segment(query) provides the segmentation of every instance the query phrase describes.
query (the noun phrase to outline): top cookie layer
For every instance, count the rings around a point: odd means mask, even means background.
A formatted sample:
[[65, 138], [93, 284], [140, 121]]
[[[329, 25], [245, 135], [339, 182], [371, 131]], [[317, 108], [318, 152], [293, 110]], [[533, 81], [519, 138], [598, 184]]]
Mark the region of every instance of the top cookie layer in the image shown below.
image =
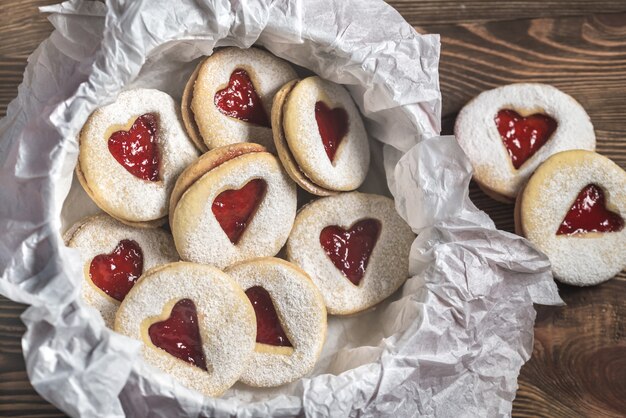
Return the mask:
[[[167, 215], [169, 195], [177, 177], [197, 156], [197, 151], [186, 135], [180, 121], [176, 104], [170, 96], [158, 90], [146, 89], [123, 91], [114, 103], [98, 109], [91, 115], [80, 133], [79, 171], [81, 172], [89, 194], [102, 209], [118, 219], [131, 222], [143, 222], [154, 221]], [[108, 140], [114, 132], [128, 130], [140, 115], [151, 114], [156, 117], [156, 140], [160, 160], [158, 181], [143, 180], [132, 174], [114, 158], [109, 149]], [[132, 144], [127, 144], [128, 148], [132, 149]]]
[[196, 79], [191, 102], [191, 108], [200, 133], [208, 149], [240, 142], [257, 142], [265, 146], [270, 150], [274, 150], [271, 128], [240, 120], [234, 117], [228, 116], [221, 112], [216, 105], [215, 98], [217, 92], [228, 88], [231, 75], [237, 70], [243, 70], [247, 73], [262, 104], [269, 124], [269, 119], [274, 96], [281, 86], [291, 80], [297, 78], [296, 73], [288, 63], [262, 50], [255, 48], [246, 49], [232, 48], [227, 48], [216, 52], [202, 63]]
[[[555, 153], [571, 149], [595, 150], [595, 134], [588, 115], [579, 103], [570, 96], [550, 85], [521, 83], [504, 86], [484, 92], [468, 103], [458, 115], [455, 127], [456, 138], [473, 165], [475, 178], [482, 186], [508, 199], [514, 199], [521, 187], [542, 162]], [[504, 109], [514, 110], [523, 117], [538, 113], [548, 115], [557, 122], [557, 128], [548, 140], [541, 148], [516, 170], [513, 165], [496, 125], [495, 118], [499, 111]]]

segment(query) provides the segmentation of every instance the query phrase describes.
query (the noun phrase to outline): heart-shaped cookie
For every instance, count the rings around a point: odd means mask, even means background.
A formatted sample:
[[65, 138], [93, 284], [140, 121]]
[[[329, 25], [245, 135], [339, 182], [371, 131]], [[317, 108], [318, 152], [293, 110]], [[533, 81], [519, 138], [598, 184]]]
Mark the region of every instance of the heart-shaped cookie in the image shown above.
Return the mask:
[[454, 132], [459, 144], [469, 159], [474, 169], [473, 177], [484, 192], [496, 200], [512, 203], [523, 185], [540, 164], [552, 155], [559, 152], [572, 149], [595, 150], [595, 133], [588, 115], [576, 100], [552, 86], [532, 83], [521, 83], [508, 85], [484, 92], [472, 100], [460, 111], [456, 121]]
[[344, 229], [336, 225], [328, 226], [323, 229], [320, 234], [320, 243], [336, 268], [340, 270], [346, 278], [354, 284], [358, 286], [362, 279], [366, 269], [372, 252], [378, 239], [380, 232], [380, 222], [375, 219], [364, 219], [354, 224], [348, 229]]
[[263, 179], [253, 179], [241, 188], [225, 190], [218, 195], [213, 202], [212, 207], [212, 212], [220, 225], [232, 243], [236, 245], [263, 198], [268, 185]]
[[143, 342], [142, 356], [150, 364], [171, 375], [187, 387], [212, 397], [218, 396], [235, 383], [247, 368], [255, 347], [256, 327], [255, 313], [243, 290], [231, 277], [212, 266], [183, 262], [169, 264], [147, 271], [128, 294], [120, 306], [115, 319], [115, 331]]
[[408, 258], [411, 245], [415, 237], [410, 228], [396, 212], [393, 200], [382, 196], [352, 192], [319, 199], [303, 207], [298, 214], [286, 247], [288, 260], [302, 268], [321, 291], [329, 313], [339, 315], [352, 314], [376, 305], [397, 290], [408, 277]]
[[144, 260], [141, 248], [137, 242], [129, 239], [122, 239], [111, 253], [98, 255], [92, 259], [89, 269], [89, 274], [90, 278], [95, 285], [108, 295], [118, 301], [122, 301], [128, 292], [133, 286], [142, 273]]
[[197, 313], [195, 305], [191, 299], [181, 299], [175, 303], [171, 310], [169, 317], [165, 320], [156, 322], [150, 325], [148, 329], [148, 333], [151, 341], [155, 346], [162, 349], [171, 355], [189, 363], [207, 372], [206, 360], [202, 348], [202, 341], [199, 330]]
[[294, 381], [312, 370], [323, 346], [326, 334], [326, 310], [320, 292], [306, 274], [299, 267], [280, 259], [267, 257], [250, 260], [239, 263], [227, 269], [226, 273], [235, 279], [247, 295], [255, 311], [257, 323], [256, 345], [249, 365], [240, 380], [248, 385], [259, 387], [268, 387], [277, 386]]
[[626, 214], [626, 172], [609, 159], [593, 152], [580, 150], [573, 150], [555, 154], [543, 163], [531, 177], [516, 202], [515, 214], [516, 232], [524, 236], [549, 257], [554, 275], [559, 280], [570, 285], [585, 286], [597, 284], [609, 279], [626, 267], [626, 230], [623, 225]]
[[157, 139], [157, 120], [154, 114], [149, 113], [140, 116], [136, 119], [129, 130], [122, 130], [114, 132], [109, 138], [108, 143], [108, 147], [110, 152], [117, 161], [129, 172], [139, 179], [150, 181], [159, 181], [159, 176], [160, 160]]

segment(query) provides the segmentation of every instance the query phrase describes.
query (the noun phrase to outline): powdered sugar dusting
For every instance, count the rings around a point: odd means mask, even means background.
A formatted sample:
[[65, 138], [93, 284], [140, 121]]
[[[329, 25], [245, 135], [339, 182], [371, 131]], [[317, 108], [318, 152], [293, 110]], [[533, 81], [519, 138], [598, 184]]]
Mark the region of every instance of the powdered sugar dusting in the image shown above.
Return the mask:
[[277, 386], [294, 381], [311, 371], [320, 353], [325, 339], [326, 329], [326, 311], [322, 297], [316, 287], [302, 270], [286, 261], [274, 258], [265, 258], [247, 261], [236, 265], [226, 270], [240, 285], [245, 290], [255, 286], [261, 286], [270, 294], [284, 330], [293, 346], [293, 351], [290, 355], [268, 353], [255, 351], [252, 356], [252, 360], [240, 380], [245, 383], [254, 386], [266, 387]]
[[[464, 107], [458, 115], [455, 127], [455, 135], [460, 145], [469, 158], [474, 168], [474, 177], [485, 187], [509, 198], [514, 198], [522, 186], [539, 165], [550, 156], [558, 152], [573, 149], [595, 150], [595, 134], [589, 116], [576, 100], [552, 86], [543, 84], [521, 83], [501, 87], [481, 93]], [[500, 109], [513, 109], [524, 116], [534, 113], [547, 114], [556, 120], [558, 125], [551, 138], [516, 171], [513, 166], [509, 155], [497, 129], [494, 119]]]
[[[286, 175], [275, 156], [265, 152], [245, 154], [228, 161], [211, 170], [194, 183], [182, 196], [176, 207], [172, 221], [172, 229], [176, 246], [182, 258], [191, 261], [210, 264], [224, 268], [237, 262], [256, 257], [275, 256], [288, 238], [296, 214], [296, 184]], [[212, 203], [223, 190], [239, 189], [253, 179], [264, 179], [267, 185], [266, 194], [246, 228], [237, 245], [232, 244], [212, 212]]]
[[112, 329], [116, 312], [120, 303], [95, 286], [88, 275], [91, 262], [95, 256], [102, 254], [108, 254], [112, 252], [121, 240], [128, 239], [137, 242], [141, 248], [143, 255], [143, 268], [144, 272], [156, 266], [176, 261], [178, 258], [171, 235], [161, 229], [140, 229], [130, 227], [106, 215], [101, 215], [82, 220], [68, 231], [68, 247], [78, 249], [83, 263], [84, 279], [82, 286], [81, 294], [86, 303], [97, 309], [101, 314], [107, 326]]
[[[362, 184], [368, 171], [370, 159], [368, 138], [359, 112], [350, 95], [343, 86], [315, 77], [309, 77], [299, 82], [290, 93], [284, 106], [283, 127], [289, 147], [299, 166], [308, 177], [319, 186], [333, 190], [346, 191], [354, 190]], [[324, 148], [315, 116], [315, 104], [321, 100], [331, 109], [339, 107], [347, 111], [349, 124], [346, 136], [340, 143], [333, 162], [331, 162]]]
[[545, 162], [530, 179], [521, 197], [521, 218], [522, 228], [526, 237], [548, 256], [552, 264], [554, 275], [562, 282], [579, 286], [594, 285], [609, 279], [626, 267], [626, 227], [619, 232], [599, 233], [591, 233], [579, 235], [556, 235], [557, 230], [581, 190], [589, 184], [599, 185], [604, 191], [608, 208], [626, 219], [626, 172], [607, 158], [595, 153], [586, 151], [569, 151], [555, 155]]
[[209, 149], [240, 142], [257, 142], [263, 145], [270, 151], [274, 150], [272, 132], [270, 128], [249, 123], [222, 114], [214, 103], [214, 96], [217, 91], [227, 86], [231, 75], [236, 69], [242, 69], [247, 72], [263, 105], [269, 120], [274, 96], [281, 87], [289, 81], [295, 79], [297, 75], [289, 63], [257, 48], [242, 49], [236, 48], [227, 48], [216, 52], [203, 63], [197, 78], [193, 92], [192, 105], [194, 117], [204, 141]]
[[[185, 386], [210, 396], [218, 396], [235, 383], [247, 366], [254, 348], [256, 335], [256, 321], [254, 311], [246, 296], [241, 289], [229, 276], [213, 267], [191, 263], [180, 262], [159, 267], [145, 274], [126, 297], [117, 314], [115, 325], [116, 331], [144, 342], [143, 354], [147, 362], [180, 380]], [[171, 310], [172, 305], [182, 299], [191, 299], [196, 306], [203, 351], [205, 356], [208, 372], [179, 359], [154, 346], [147, 335], [147, 328], [151, 323], [143, 323], [146, 319], [154, 317], [158, 322], [166, 306]], [[164, 317], [169, 317], [168, 311]]]
[[[408, 225], [400, 218], [395, 209], [393, 200], [383, 196], [353, 192], [319, 199], [303, 207], [297, 216], [292, 233], [287, 243], [287, 258], [305, 270], [322, 293], [329, 313], [334, 314], [345, 314], [354, 313], [368, 308], [385, 299], [401, 286], [408, 277], [408, 258], [411, 245], [415, 237]], [[370, 257], [368, 265], [362, 280], [358, 286], [353, 285], [334, 265], [320, 244], [320, 233], [325, 226], [333, 225], [348, 228], [358, 221], [367, 218], [379, 220], [381, 224], [381, 232]]]
[[[164, 217], [168, 210], [168, 199], [177, 176], [199, 155], [183, 129], [175, 102], [168, 94], [152, 89], [138, 89], [122, 92], [114, 103], [96, 110], [90, 117], [81, 132], [79, 162], [81, 170], [97, 204], [104, 210], [118, 218], [134, 222], [150, 221]], [[152, 182], [139, 179], [127, 171], [110, 153], [108, 147], [108, 140], [111, 133], [133, 122], [137, 117], [149, 113], [157, 115], [157, 139], [160, 155], [160, 181]]]

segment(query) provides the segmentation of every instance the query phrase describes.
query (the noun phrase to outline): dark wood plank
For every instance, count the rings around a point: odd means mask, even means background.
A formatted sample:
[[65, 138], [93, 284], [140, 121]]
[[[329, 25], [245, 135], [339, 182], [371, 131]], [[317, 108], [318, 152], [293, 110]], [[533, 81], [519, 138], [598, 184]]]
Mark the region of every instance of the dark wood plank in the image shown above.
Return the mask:
[[[595, 16], [589, 14], [626, 11], [624, 0], [546, 0], [511, 1], [395, 0], [389, 2], [422, 32], [442, 33], [441, 85], [444, 98], [444, 132], [450, 134], [457, 111], [472, 97], [485, 89], [515, 81], [537, 81], [553, 84], [577, 98], [590, 114], [598, 136], [598, 151], [614, 159], [624, 168], [626, 161], [626, 14], [606, 14]], [[626, 408], [626, 362], [626, 307], [623, 295], [626, 290], [626, 276], [623, 272], [617, 279], [589, 290], [562, 286], [562, 294], [569, 306], [561, 308], [540, 307], [536, 327], [536, 340], [533, 358], [522, 370], [519, 392], [514, 404], [514, 415], [520, 417], [622, 416]], [[38, 14], [37, 7], [58, 2], [54, 0], [2, 0], [3, 12], [0, 16], [0, 116], [4, 115], [8, 102], [16, 95], [28, 55], [49, 34], [51, 27], [43, 15]], [[0, 416], [43, 417], [64, 415], [34, 392], [25, 371], [20, 339], [24, 329], [19, 317], [24, 307], [0, 297]], [[471, 198], [493, 218], [500, 228], [512, 230], [512, 207], [492, 201], [473, 185]], [[562, 16], [585, 16], [568, 18]]]

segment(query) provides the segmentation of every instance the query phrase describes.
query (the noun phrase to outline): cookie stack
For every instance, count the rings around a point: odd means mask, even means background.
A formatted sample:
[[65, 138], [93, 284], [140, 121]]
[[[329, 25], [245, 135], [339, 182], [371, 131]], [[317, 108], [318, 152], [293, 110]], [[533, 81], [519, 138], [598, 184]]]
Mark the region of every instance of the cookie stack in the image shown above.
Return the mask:
[[[66, 245], [79, 249], [84, 265], [83, 300], [101, 312], [107, 326], [143, 342], [144, 358], [188, 386], [210, 396], [218, 396], [238, 380], [251, 386], [270, 387], [292, 382], [311, 372], [322, 350], [326, 335], [327, 314], [350, 315], [374, 306], [395, 292], [408, 277], [408, 257], [414, 234], [397, 213], [390, 198], [356, 192], [369, 171], [369, 142], [361, 116], [346, 88], [315, 76], [300, 80], [290, 64], [260, 49], [226, 48], [203, 60], [192, 74], [182, 96], [180, 111], [166, 93], [146, 88], [121, 93], [117, 101], [94, 112], [79, 135], [80, 153], [76, 174], [87, 193], [106, 214], [85, 219], [66, 232]], [[170, 230], [158, 228], [168, 222]]]

